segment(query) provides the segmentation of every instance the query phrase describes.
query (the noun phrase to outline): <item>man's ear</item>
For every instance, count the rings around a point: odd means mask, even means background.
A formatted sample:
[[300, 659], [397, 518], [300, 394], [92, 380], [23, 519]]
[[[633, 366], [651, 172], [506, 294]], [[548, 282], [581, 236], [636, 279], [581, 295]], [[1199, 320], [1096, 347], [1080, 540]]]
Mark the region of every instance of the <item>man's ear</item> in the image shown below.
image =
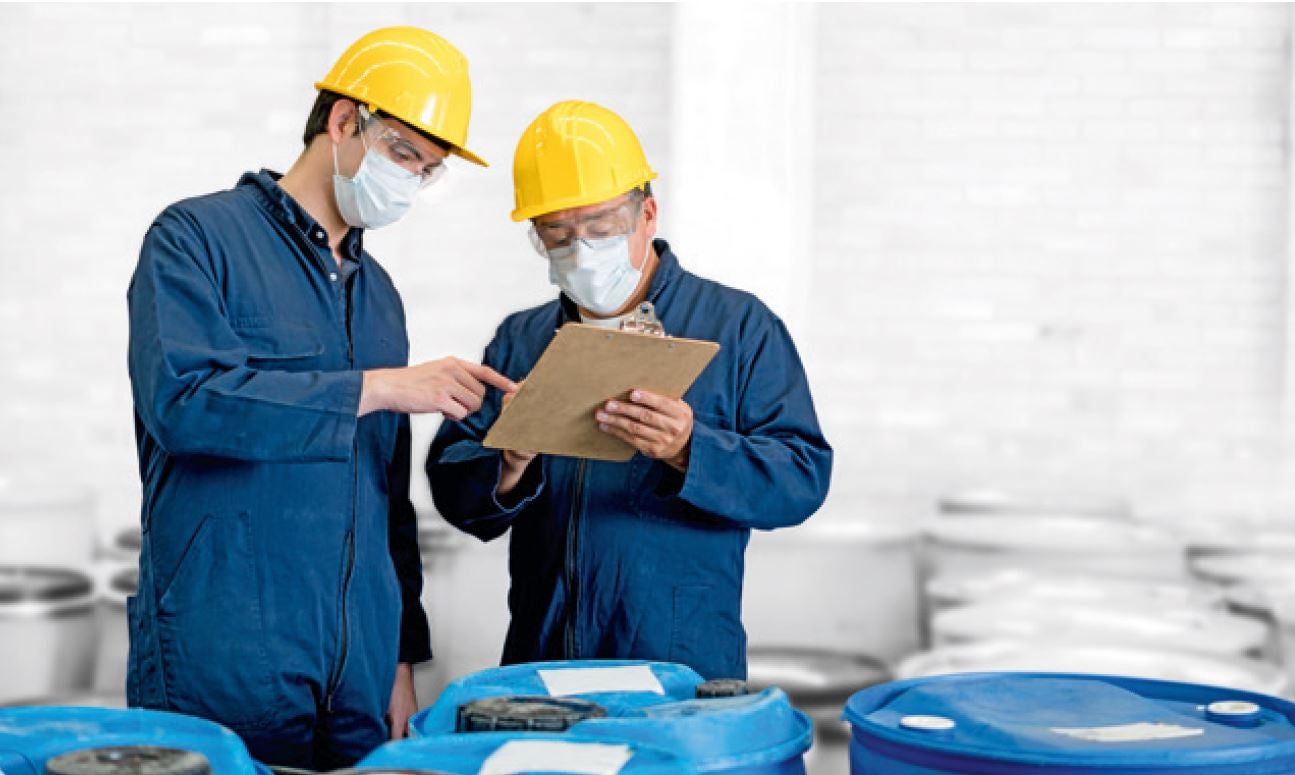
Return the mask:
[[649, 196], [644, 199], [642, 206], [643, 210], [644, 224], [650, 239], [655, 236], [658, 216], [657, 202], [654, 196]]
[[346, 99], [339, 99], [333, 105], [329, 114], [328, 125], [328, 133], [333, 143], [339, 143], [348, 136], [353, 136], [358, 128], [358, 109], [355, 103]]

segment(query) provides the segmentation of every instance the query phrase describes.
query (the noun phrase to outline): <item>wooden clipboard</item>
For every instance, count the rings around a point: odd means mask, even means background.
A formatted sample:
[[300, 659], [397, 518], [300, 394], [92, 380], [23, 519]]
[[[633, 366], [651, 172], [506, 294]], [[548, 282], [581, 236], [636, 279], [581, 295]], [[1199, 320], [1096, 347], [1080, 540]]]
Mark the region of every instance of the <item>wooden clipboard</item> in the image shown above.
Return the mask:
[[615, 330], [571, 322], [560, 329], [525, 380], [523, 386], [493, 424], [482, 444], [487, 447], [610, 461], [628, 461], [636, 451], [630, 445], [598, 429], [594, 416], [596, 409], [611, 398], [625, 399], [633, 388], [641, 388], [674, 398], [681, 398], [721, 347], [718, 343]]

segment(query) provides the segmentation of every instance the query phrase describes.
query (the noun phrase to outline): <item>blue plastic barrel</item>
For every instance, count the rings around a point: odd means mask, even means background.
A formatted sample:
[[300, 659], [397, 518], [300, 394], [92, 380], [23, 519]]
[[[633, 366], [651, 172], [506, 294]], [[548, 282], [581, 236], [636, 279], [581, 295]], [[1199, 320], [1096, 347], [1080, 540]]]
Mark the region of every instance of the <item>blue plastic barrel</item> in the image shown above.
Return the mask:
[[844, 717], [852, 726], [851, 775], [944, 775], [955, 773], [1087, 775], [1295, 775], [1295, 704], [1265, 695], [1210, 686], [1110, 676], [1030, 673], [968, 673], [916, 679], [878, 685], [855, 694], [847, 704]]
[[477, 775], [489, 761], [498, 768], [504, 761], [523, 762], [529, 767], [542, 766], [537, 772], [595, 772], [600, 764], [609, 772], [631, 775], [686, 775], [695, 771], [687, 762], [675, 755], [643, 744], [582, 739], [573, 735], [559, 734], [491, 732], [485, 733], [447, 735], [390, 743], [376, 750], [357, 765], [356, 775], [370, 768], [428, 771], [448, 775]]
[[436, 703], [415, 715], [410, 723], [414, 736], [433, 736], [458, 731], [459, 707], [473, 701], [493, 697], [520, 696], [545, 697], [570, 697], [595, 703], [612, 715], [651, 705], [694, 698], [703, 678], [693, 670], [683, 665], [657, 662], [617, 660], [563, 661], [521, 664], [485, 670], [454, 681], [442, 693]]
[[[772, 688], [755, 695], [711, 697], [713, 688], [721, 695], [734, 688], [723, 682], [705, 682], [688, 667], [668, 663], [595, 661], [526, 664], [484, 671], [452, 683], [434, 706], [420, 713], [410, 722], [415, 734], [426, 737], [460, 732], [460, 709], [489, 698], [517, 697], [522, 705], [538, 705], [554, 695], [573, 704], [566, 737], [643, 745], [678, 755], [699, 773], [731, 773], [735, 775], [805, 775], [803, 756], [812, 743], [812, 724], [806, 716], [793, 708], [782, 689]], [[598, 713], [581, 713], [580, 704], [597, 706]], [[466, 738], [485, 733], [474, 732], [460, 735]], [[557, 707], [559, 717], [569, 709]], [[597, 672], [606, 668], [621, 668], [608, 672]]]
[[49, 759], [77, 750], [118, 746], [155, 746], [192, 751], [206, 756], [213, 772], [222, 775], [263, 775], [269, 771], [253, 761], [241, 739], [231, 731], [210, 721], [172, 713], [134, 709], [130, 710], [79, 707], [14, 707], [0, 709], [0, 771], [5, 775], [43, 775]]

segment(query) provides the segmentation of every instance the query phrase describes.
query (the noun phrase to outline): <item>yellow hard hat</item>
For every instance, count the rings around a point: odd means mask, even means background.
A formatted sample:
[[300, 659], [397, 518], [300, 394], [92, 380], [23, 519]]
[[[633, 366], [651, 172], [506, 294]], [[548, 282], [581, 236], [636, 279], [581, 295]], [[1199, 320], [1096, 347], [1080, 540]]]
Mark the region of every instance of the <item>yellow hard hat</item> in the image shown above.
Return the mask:
[[658, 176], [648, 164], [639, 141], [630, 127], [619, 115], [594, 103], [571, 100], [557, 103], [538, 116], [523, 133], [515, 153], [513, 171], [516, 209], [511, 213], [513, 221], [522, 221], [544, 214], [606, 201], [643, 185]]
[[471, 88], [466, 57], [448, 41], [429, 31], [415, 27], [387, 27], [370, 32], [352, 44], [315, 88], [334, 92], [367, 104], [371, 109], [381, 111], [442, 140], [451, 146], [451, 152], [481, 166], [489, 165], [465, 147], [471, 108]]

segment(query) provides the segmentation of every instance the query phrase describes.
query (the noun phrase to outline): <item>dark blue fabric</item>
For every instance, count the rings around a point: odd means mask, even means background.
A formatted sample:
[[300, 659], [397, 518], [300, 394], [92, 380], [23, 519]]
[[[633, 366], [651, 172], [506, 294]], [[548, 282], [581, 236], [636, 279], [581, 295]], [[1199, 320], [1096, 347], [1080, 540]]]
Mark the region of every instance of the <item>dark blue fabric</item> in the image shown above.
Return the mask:
[[[452, 524], [486, 541], [511, 531], [511, 623], [502, 657], [503, 663], [561, 659], [621, 658], [681, 662], [707, 678], [746, 677], [745, 633], [739, 618], [745, 551], [751, 528], [770, 529], [800, 524], [820, 506], [828, 490], [832, 453], [819, 427], [802, 365], [784, 324], [753, 296], [685, 272], [664, 240], [654, 242], [660, 262], [648, 293], [668, 334], [718, 342], [722, 348], [684, 397], [696, 415], [687, 476], [639, 454], [625, 464], [542, 455], [504, 504], [495, 497], [502, 455], [479, 444], [500, 410], [500, 396], [492, 394], [481, 411], [461, 423], [444, 422], [431, 446], [426, 468], [438, 510]], [[516, 381], [525, 378], [560, 326], [579, 317], [574, 305], [564, 295], [558, 300], [507, 317], [486, 349], [484, 362]]]
[[385, 714], [398, 660], [417, 663], [430, 657], [427, 622], [419, 600], [422, 582], [414, 511], [408, 497], [410, 449], [408, 416], [382, 412], [356, 419], [364, 369], [407, 365], [408, 348], [403, 307], [389, 276], [362, 248], [360, 231], [353, 230], [342, 245], [354, 271], [340, 273], [321, 228], [276, 184], [274, 173], [245, 174], [235, 189], [176, 203], [159, 216], [146, 235], [129, 293], [130, 329], [129, 361], [143, 492], [141, 578], [138, 596], [129, 602], [132, 647], [127, 693], [130, 705], [172, 710], [213, 719], [240, 732], [257, 758], [270, 763], [322, 768], [349, 765], [386, 739]]

